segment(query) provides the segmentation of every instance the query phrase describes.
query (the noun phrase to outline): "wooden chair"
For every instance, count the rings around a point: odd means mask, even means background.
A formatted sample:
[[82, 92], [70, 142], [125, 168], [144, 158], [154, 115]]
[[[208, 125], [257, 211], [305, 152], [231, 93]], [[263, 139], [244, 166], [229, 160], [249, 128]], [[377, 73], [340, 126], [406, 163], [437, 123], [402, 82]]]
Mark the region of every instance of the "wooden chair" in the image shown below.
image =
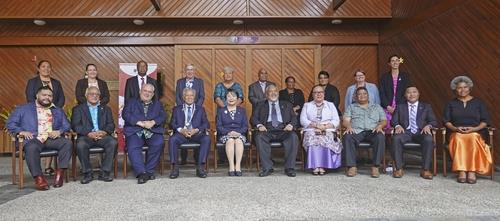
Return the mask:
[[[244, 144], [244, 151], [246, 151], [248, 152], [247, 157], [248, 155], [246, 165], [248, 171], [250, 171], [252, 167], [252, 146], [251, 142], [252, 138], [252, 133], [250, 129], [247, 133], [247, 140]], [[213, 151], [214, 165], [214, 172], [216, 172], [218, 165], [217, 166], [218, 149], [221, 148], [225, 148], [225, 144], [221, 143], [217, 138], [217, 131], [214, 131], [213, 135], [216, 143], [215, 148]]]
[[[15, 185], [17, 178], [16, 163], [19, 168], [19, 180], [18, 185], [19, 189], [24, 189], [24, 163], [25, 159], [24, 152], [24, 137], [20, 135], [14, 136], [10, 136], [13, 143], [14, 148], [12, 148], [11, 158], [12, 168], [12, 184]], [[58, 151], [51, 149], [43, 149], [40, 154], [40, 158], [47, 157], [54, 157], [55, 164], [57, 170], [58, 166], [57, 163]], [[65, 138], [71, 139], [71, 134], [65, 134]], [[68, 173], [65, 173], [65, 181], [68, 182]], [[16, 158], [19, 158], [18, 162], [16, 162]], [[74, 163], [71, 167], [75, 167]]]
[[[306, 166], [305, 161], [304, 151], [302, 147], [302, 133], [303, 133], [301, 128], [297, 128], [299, 129], [294, 130], [294, 132], [298, 132], [299, 140], [300, 141], [298, 145], [298, 151], [300, 151], [300, 160], [298, 163], [302, 165], [302, 170], [304, 170], [305, 166]], [[270, 144], [271, 150], [284, 147], [282, 142], [275, 141], [271, 140]], [[252, 139], [252, 145], [255, 146], [256, 151], [257, 165], [257, 171], [260, 171], [260, 155], [255, 143], [254, 142]], [[258, 130], [254, 129], [251, 130], [254, 132], [258, 132]]]
[[[494, 160], [495, 160], [494, 151], [494, 131], [497, 129], [493, 127], [487, 127], [489, 138], [488, 142], [490, 150], [492, 160], [491, 169], [491, 174], [490, 179], [493, 180], [494, 178], [495, 169], [495, 165]], [[447, 153], [449, 152], [449, 148], [448, 144], [446, 140], [446, 128], [441, 128], [442, 134], [442, 140], [443, 170], [443, 176], [446, 177], [447, 175], [447, 162], [448, 158], [447, 157]]]
[[[358, 153], [360, 149], [365, 149], [365, 150], [369, 149], [373, 149], [372, 144], [369, 142], [360, 142], [357, 147], [358, 147], [357, 149]], [[339, 138], [343, 141], [343, 136], [345, 129], [344, 127], [341, 127], [337, 129], [337, 134]], [[381, 168], [382, 173], [385, 173], [386, 163], [385, 150], [382, 159], [382, 164], [380, 170]], [[347, 173], [347, 166], [345, 169]], [[345, 148], [344, 146], [343, 148]], [[343, 150], [344, 152], [344, 149]]]
[[[199, 143], [195, 142], [188, 142], [183, 144], [182, 144], [177, 148], [182, 150], [183, 149], [189, 150], [190, 149], [194, 151], [194, 150], [199, 149], [201, 145]], [[205, 164], [205, 168], [207, 171], [208, 173], [209, 169], [209, 165], [208, 158]], [[174, 131], [172, 130], [168, 130], [168, 132], [167, 132], [169, 136], [172, 136]], [[208, 128], [205, 132], [207, 136], [210, 136], [210, 131]], [[167, 157], [169, 155], [168, 151], [168, 147], [167, 147], [166, 153]], [[170, 164], [170, 169], [172, 169], [172, 164]], [[214, 169], [216, 166], [215, 164], [215, 166]]]
[[[128, 174], [127, 169], [128, 153], [125, 144], [124, 156], [123, 163], [122, 161], [123, 173], [123, 178], [126, 178]], [[164, 163], [164, 154], [162, 153], [160, 154], [160, 158], [159, 169], [160, 175], [163, 175]], [[146, 159], [148, 156], [148, 151], [149, 147], [147, 146], [143, 146], [142, 149], [142, 151], [143, 153], [144, 151]], [[166, 138], [163, 139], [165, 140], [164, 144], [163, 153], [165, 150], [165, 146], [167, 145]]]
[[[78, 134], [72, 132], [73, 140], [72, 163], [73, 167], [72, 168], [72, 177], [75, 182], [76, 180], [77, 172], [76, 161], [77, 155], [76, 148], [77, 148], [76, 144], [78, 136]], [[89, 154], [91, 155], [95, 154], [99, 154], [101, 158], [102, 159], [104, 152], [105, 154], [105, 149], [101, 147], [95, 146], [93, 146], [89, 148]], [[118, 163], [117, 159], [117, 155], [115, 152], [113, 164], [114, 166], [114, 178], [118, 177], [117, 176]], [[112, 136], [116, 139], [117, 138], [117, 134], [113, 132]]]

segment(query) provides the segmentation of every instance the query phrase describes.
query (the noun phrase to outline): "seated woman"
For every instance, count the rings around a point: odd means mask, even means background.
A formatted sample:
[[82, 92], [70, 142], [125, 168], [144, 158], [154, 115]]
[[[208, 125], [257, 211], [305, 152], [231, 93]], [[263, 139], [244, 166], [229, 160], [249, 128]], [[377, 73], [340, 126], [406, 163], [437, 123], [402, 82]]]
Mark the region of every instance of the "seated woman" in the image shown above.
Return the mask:
[[91, 86], [97, 87], [101, 93], [100, 98], [100, 104], [106, 105], [110, 101], [110, 96], [107, 84], [106, 82], [98, 78], [97, 68], [95, 64], [87, 64], [86, 69], [86, 78], [78, 80], [76, 85], [75, 92], [75, 96], [77, 100], [78, 104], [86, 103], [86, 99], [85, 94], [87, 88]]
[[303, 145], [307, 152], [307, 168], [312, 169], [313, 175], [325, 175], [325, 169], [333, 169], [341, 166], [341, 154], [342, 146], [335, 136], [335, 131], [340, 122], [336, 107], [333, 103], [325, 100], [325, 92], [323, 86], [315, 86], [312, 91], [315, 100], [305, 103], [301, 113], [300, 120], [301, 124], [304, 129], [304, 134]]
[[473, 83], [469, 77], [463, 76], [458, 76], [453, 79], [450, 85], [452, 90], [456, 91], [457, 97], [448, 103], [444, 112], [444, 123], [447, 130], [452, 132], [449, 139], [449, 150], [452, 161], [452, 171], [458, 171], [457, 182], [462, 183], [466, 182], [472, 184], [476, 183], [476, 173], [484, 175], [492, 174], [491, 168], [492, 160], [490, 150], [485, 142], [487, 134], [487, 126], [490, 122], [490, 118], [485, 105], [481, 100], [470, 95], [471, 90]]
[[226, 99], [227, 104], [226, 107], [218, 108], [217, 113], [217, 119], [216, 123], [217, 133], [220, 138], [220, 142], [225, 144], [226, 153], [229, 164], [229, 169], [228, 176], [242, 176], [241, 168], [240, 164], [242, 159], [244, 148], [244, 144], [246, 141], [246, 135], [248, 127], [247, 124], [248, 121], [245, 109], [237, 105], [238, 95], [235, 90], [229, 89], [226, 95]]

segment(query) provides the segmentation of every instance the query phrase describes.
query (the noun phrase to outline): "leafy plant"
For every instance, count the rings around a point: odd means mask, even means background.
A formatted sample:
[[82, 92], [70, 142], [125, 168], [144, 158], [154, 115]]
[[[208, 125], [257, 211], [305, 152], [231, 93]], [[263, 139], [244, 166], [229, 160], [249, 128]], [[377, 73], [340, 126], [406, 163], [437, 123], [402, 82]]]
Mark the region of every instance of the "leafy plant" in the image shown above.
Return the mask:
[[2, 131], [3, 129], [6, 133], [7, 131], [6, 124], [9, 117], [13, 110], [13, 108], [7, 108], [3, 106], [0, 106], [0, 124], [2, 127]]
[[166, 119], [164, 127], [165, 128], [169, 129], [167, 128], [169, 127], [172, 113], [172, 107], [173, 109], [172, 105], [164, 103], [163, 102], [163, 107], [166, 114]]

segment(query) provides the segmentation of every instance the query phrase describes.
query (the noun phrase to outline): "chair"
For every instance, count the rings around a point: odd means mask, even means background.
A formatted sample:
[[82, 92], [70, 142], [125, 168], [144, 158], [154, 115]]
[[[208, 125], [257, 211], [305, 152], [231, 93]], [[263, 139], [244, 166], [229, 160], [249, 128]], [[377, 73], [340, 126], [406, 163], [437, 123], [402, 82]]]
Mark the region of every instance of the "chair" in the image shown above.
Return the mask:
[[[488, 142], [490, 150], [492, 160], [491, 169], [492, 172], [490, 178], [492, 181], [494, 178], [495, 169], [495, 165], [494, 161], [495, 159], [494, 150], [494, 131], [497, 129], [493, 127], [487, 127], [489, 138]], [[446, 177], [447, 175], [447, 154], [449, 150], [449, 147], [447, 142], [446, 141], [446, 128], [441, 128], [442, 132], [442, 151], [443, 159], [443, 176]]]
[[[252, 140], [252, 136], [251, 131], [250, 129], [247, 134], [247, 142], [244, 143], [244, 152], [245, 150], [248, 152], [247, 156], [247, 163], [246, 161], [247, 170], [250, 171], [252, 167], [252, 145], [250, 141]], [[217, 131], [214, 131], [214, 139], [216, 143], [215, 148], [213, 151], [214, 165], [214, 172], [216, 172], [218, 166], [217, 163], [218, 149], [221, 148], [225, 148], [225, 144], [219, 142], [217, 138]]]
[[[125, 145], [124, 155], [123, 164], [122, 162], [123, 170], [123, 178], [126, 178], [128, 174], [127, 169], [128, 153]], [[160, 154], [160, 165], [159, 169], [160, 175], [163, 175], [164, 163], [164, 154]], [[146, 159], [148, 156], [148, 151], [149, 147], [148, 146], [144, 146], [143, 145], [142, 150], [145, 154]], [[163, 151], [165, 151], [165, 147], [167, 144], [166, 138], [164, 138], [165, 142], [164, 141], [164, 146]], [[116, 158], [115, 159], [116, 161]]]
[[[432, 129], [433, 145], [432, 163], [433, 167], [433, 176], [436, 176], [437, 174], [437, 156], [436, 139], [437, 129]], [[403, 155], [405, 150], [421, 150], [422, 146], [418, 143], [410, 142], [408, 142], [403, 145]], [[391, 136], [395, 135], [394, 134], [394, 130], [395, 129], [391, 128]], [[394, 162], [393, 165], [395, 165]]]
[[[19, 189], [24, 189], [24, 163], [25, 159], [24, 152], [24, 137], [20, 135], [15, 136], [17, 137], [11, 136], [12, 141], [15, 148], [12, 148], [11, 160], [12, 166], [12, 184], [15, 185], [17, 180], [16, 175], [17, 177], [16, 167], [16, 163], [18, 163], [19, 169], [19, 180], [18, 185]], [[57, 163], [58, 151], [51, 149], [43, 149], [40, 154], [40, 158], [47, 157], [54, 157], [55, 164], [57, 170], [58, 166]], [[68, 182], [68, 173], [65, 173], [65, 181]], [[70, 139], [70, 134], [65, 134], [66, 138]], [[16, 162], [16, 158], [20, 158], [18, 162]], [[76, 166], [73, 163], [72, 167]]]
[[[359, 149], [368, 149], [373, 148], [371, 143], [369, 142], [360, 142], [357, 147], [357, 151], [359, 151]], [[382, 163], [381, 170], [382, 168], [382, 173], [385, 173], [386, 163], [385, 151], [384, 150], [384, 155], [382, 158]], [[343, 140], [344, 130], [346, 129], [343, 127], [341, 127], [337, 129], [338, 133], [337, 133], [340, 139]], [[345, 167], [346, 171], [347, 171], [347, 166], [346, 169]]]
[[[300, 164], [302, 164], [302, 170], [305, 170], [305, 165], [306, 167], [305, 161], [304, 150], [302, 147], [302, 135], [303, 133], [301, 128], [298, 129], [293, 131], [298, 132], [299, 132], [299, 144], [298, 151], [300, 151], [301, 161], [297, 162]], [[275, 141], [271, 140], [270, 144], [271, 150], [284, 147], [282, 142]], [[257, 171], [260, 171], [260, 155], [258, 150], [257, 147], [255, 147], [256, 151], [257, 165]], [[252, 129], [252, 131], [257, 131], [254, 129]], [[255, 143], [251, 143], [255, 146]]]
[[[195, 142], [189, 142], [182, 144], [177, 148], [183, 150], [184, 149], [188, 150], [190, 149], [194, 150], [199, 149], [201, 145], [199, 143]], [[205, 168], [208, 172], [209, 169], [208, 162], [208, 159], [205, 164]], [[170, 130], [167, 132], [169, 136], [172, 136], [174, 131], [172, 130]], [[210, 131], [208, 128], [205, 133], [206, 133], [207, 136], [209, 136]], [[168, 147], [167, 147], [166, 155], [168, 156]], [[172, 170], [172, 164], [170, 164], [171, 168]], [[214, 169], [216, 167], [216, 163], [215, 165]], [[167, 145], [167, 142], [166, 143]]]
[[[77, 174], [76, 159], [77, 155], [76, 150], [76, 142], [79, 134], [73, 133], [72, 132], [73, 140], [72, 163], [73, 167], [72, 168], [72, 177], [75, 182], [76, 180], [76, 172]], [[105, 152], [104, 148], [96, 146], [93, 146], [89, 148], [89, 153], [90, 155], [95, 154], [99, 154], [102, 159], [102, 156]], [[113, 164], [114, 166], [114, 178], [118, 177], [117, 176], [118, 163], [117, 158], [117, 154], [115, 153]], [[115, 138], [117, 137], [116, 133], [113, 133], [113, 137]]]

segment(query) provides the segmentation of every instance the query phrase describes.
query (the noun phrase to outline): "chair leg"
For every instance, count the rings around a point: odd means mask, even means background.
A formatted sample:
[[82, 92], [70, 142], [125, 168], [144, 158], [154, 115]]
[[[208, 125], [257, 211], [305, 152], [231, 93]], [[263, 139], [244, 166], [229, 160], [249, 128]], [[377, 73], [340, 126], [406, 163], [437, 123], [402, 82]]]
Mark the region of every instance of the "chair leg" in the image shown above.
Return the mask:
[[126, 152], [122, 155], [124, 156], [123, 163], [123, 169], [122, 167], [123, 171], [123, 178], [126, 178], [127, 176], [127, 160], [128, 156]]
[[447, 175], [447, 167], [446, 169], [447, 165], [446, 167], [447, 162], [446, 151], [444, 148], [442, 152], [443, 160], [443, 176], [446, 177]]
[[217, 158], [218, 154], [217, 145], [214, 149], [213, 153], [214, 163], [214, 173], [218, 172], [217, 171], [217, 166], [218, 168], [217, 162]]
[[436, 148], [433, 148], [433, 176], [436, 176], [437, 174], [437, 157]]
[[22, 150], [20, 151], [19, 152], [19, 182], [18, 187], [19, 185], [19, 189], [23, 189], [24, 187], [24, 154]]
[[72, 175], [73, 181], [76, 181], [76, 174], [77, 170], [76, 165], [76, 153], [74, 148], [73, 147], [72, 162]]
[[114, 159], [114, 163], [113, 161], [114, 166], [114, 170], [113, 168], [114, 173], [114, 177], [116, 180], [117, 176], [118, 164], [117, 158], [117, 154], [115, 154]]
[[[12, 180], [12, 184], [15, 185], [16, 183], [17, 178], [16, 175], [16, 163], [17, 163], [16, 161], [15, 150], [14, 150], [11, 157], [11, 161], [12, 167], [11, 165], [12, 171], [12, 177], [11, 175]], [[15, 148], [14, 146], [13, 148]]]
[[257, 160], [256, 164], [258, 165], [256, 165], [257, 169], [257, 171], [260, 171], [260, 155], [257, 149], [256, 154], [256, 162]]

